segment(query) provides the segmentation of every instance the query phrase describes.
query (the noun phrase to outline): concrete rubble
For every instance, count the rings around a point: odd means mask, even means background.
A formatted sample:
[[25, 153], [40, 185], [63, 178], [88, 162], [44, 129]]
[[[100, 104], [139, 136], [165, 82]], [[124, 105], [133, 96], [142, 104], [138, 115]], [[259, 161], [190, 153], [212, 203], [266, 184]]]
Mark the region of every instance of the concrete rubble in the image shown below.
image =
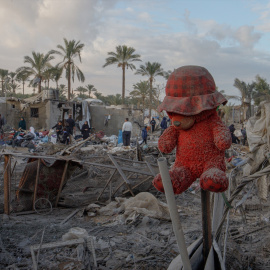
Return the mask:
[[[171, 222], [165, 195], [154, 189], [151, 182], [158, 170], [157, 159], [162, 156], [166, 157], [169, 167], [174, 164], [174, 154], [164, 155], [156, 148], [160, 130], [149, 134], [148, 146], [139, 145], [140, 136], [134, 136], [131, 141], [131, 146], [126, 148], [118, 144], [117, 135], [91, 136], [88, 141], [76, 140], [70, 145], [54, 144], [50, 139], [54, 132], [47, 134], [49, 140], [42, 143], [43, 135], [36, 139], [34, 151], [29, 151], [28, 147], [5, 145], [1, 151], [0, 212], [0, 269], [162, 269], [167, 269], [179, 253]], [[259, 113], [247, 123], [248, 145], [233, 144], [226, 154], [227, 173], [230, 180], [230, 189], [224, 193], [225, 218], [221, 227], [219, 242], [226, 269], [270, 269], [270, 255], [269, 232], [270, 228], [269, 175], [268, 169], [270, 156], [268, 111], [270, 107], [270, 103], [264, 103]], [[178, 211], [182, 225], [187, 247], [202, 236], [202, 223], [201, 196], [199, 182], [195, 181], [183, 194], [176, 196]], [[9, 214], [5, 213], [4, 175], [6, 175], [4, 159], [9, 154], [10, 175]], [[54, 191], [48, 183], [51, 174], [57, 174], [58, 183]], [[43, 173], [42, 169], [57, 162], [57, 171]], [[29, 164], [35, 169], [25, 181], [25, 171]], [[65, 164], [73, 164], [72, 170], [65, 172]], [[214, 196], [211, 196], [211, 205], [213, 209]], [[44, 193], [40, 192], [42, 182]]]

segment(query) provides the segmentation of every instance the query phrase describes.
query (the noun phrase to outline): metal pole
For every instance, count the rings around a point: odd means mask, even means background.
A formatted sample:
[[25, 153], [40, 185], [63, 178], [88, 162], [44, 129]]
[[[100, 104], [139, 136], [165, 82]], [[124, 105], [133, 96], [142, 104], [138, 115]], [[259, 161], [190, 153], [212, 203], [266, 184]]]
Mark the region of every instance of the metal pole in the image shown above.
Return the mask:
[[168, 205], [173, 228], [177, 243], [179, 248], [180, 254], [184, 268], [184, 270], [192, 270], [190, 261], [186, 246], [179, 215], [177, 208], [175, 199], [172, 185], [167, 164], [166, 158], [162, 157], [158, 159], [158, 164], [160, 171], [165, 192], [166, 198]]
[[211, 221], [210, 193], [209, 191], [205, 191], [201, 189], [201, 196], [202, 216], [202, 220], [203, 240], [203, 251], [204, 263], [206, 263], [207, 258], [212, 244], [212, 240]]

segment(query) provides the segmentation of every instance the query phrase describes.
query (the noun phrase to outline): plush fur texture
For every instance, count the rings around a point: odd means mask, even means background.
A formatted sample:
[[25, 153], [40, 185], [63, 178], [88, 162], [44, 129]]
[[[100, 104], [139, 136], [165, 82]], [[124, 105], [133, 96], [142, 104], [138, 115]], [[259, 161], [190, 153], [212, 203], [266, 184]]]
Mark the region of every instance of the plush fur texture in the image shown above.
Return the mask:
[[[202, 189], [214, 192], [224, 192], [228, 187], [228, 180], [225, 173], [226, 166], [224, 161], [225, 149], [229, 148], [231, 144], [231, 136], [228, 128], [223, 123], [217, 114], [216, 109], [212, 109], [193, 116], [195, 119], [193, 126], [188, 129], [182, 129], [173, 125], [166, 129], [160, 138], [158, 144], [159, 149], [164, 153], [170, 153], [176, 146], [176, 158], [175, 163], [170, 173], [174, 191], [175, 194], [179, 194], [186, 190], [197, 178], [200, 178], [200, 185]], [[153, 185], [160, 191], [164, 192], [160, 173], [153, 179]], [[172, 124], [176, 121], [181, 122], [185, 127], [185, 116], [179, 114], [179, 118], [175, 113], [168, 115], [172, 120]]]

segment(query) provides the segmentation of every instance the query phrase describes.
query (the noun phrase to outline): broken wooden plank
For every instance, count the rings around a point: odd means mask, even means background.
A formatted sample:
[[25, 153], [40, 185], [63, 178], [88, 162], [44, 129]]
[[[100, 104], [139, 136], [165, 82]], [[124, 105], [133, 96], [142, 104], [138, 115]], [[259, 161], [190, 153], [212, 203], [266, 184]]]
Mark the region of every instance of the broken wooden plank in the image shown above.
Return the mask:
[[57, 206], [61, 192], [63, 187], [64, 181], [66, 177], [66, 174], [69, 161], [66, 161], [65, 166], [62, 177], [58, 192], [58, 193], [55, 203], [55, 207], [57, 207]]
[[77, 209], [71, 213], [67, 218], [63, 220], [60, 224], [61, 225], [65, 224], [67, 221], [80, 211], [80, 209]]
[[108, 180], [100, 194], [97, 199], [98, 201], [99, 199], [104, 192], [109, 183], [111, 182], [114, 175], [117, 171], [116, 169], [115, 169]]
[[46, 249], [57, 248], [67, 246], [82, 244], [85, 242], [84, 238], [80, 238], [78, 239], [74, 239], [66, 241], [53, 242], [44, 244], [40, 247], [40, 244], [37, 244], [30, 247], [34, 250], [32, 251], [38, 251], [40, 249]]

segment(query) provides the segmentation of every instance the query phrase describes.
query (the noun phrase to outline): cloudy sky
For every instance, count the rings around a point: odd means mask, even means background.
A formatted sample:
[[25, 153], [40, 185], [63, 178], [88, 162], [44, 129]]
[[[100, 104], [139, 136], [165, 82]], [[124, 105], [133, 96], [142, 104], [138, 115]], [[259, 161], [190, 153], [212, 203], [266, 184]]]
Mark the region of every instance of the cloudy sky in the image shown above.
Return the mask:
[[[258, 74], [270, 81], [270, 0], [118, 0], [0, 0], [0, 68], [12, 71], [23, 65], [24, 56], [31, 55], [32, 51], [45, 53], [63, 43], [64, 37], [70, 40], [74, 39], [85, 44], [82, 54], [82, 63], [76, 62], [87, 78], [83, 84], [74, 79], [73, 89], [81, 85], [92, 84], [104, 95], [121, 93], [121, 69], [114, 65], [102, 68], [108, 52], [115, 51], [116, 46], [125, 44], [136, 49], [136, 53], [141, 54], [142, 64], [148, 61], [161, 63], [164, 70], [171, 70], [186, 65], [200, 65], [208, 69], [213, 76], [219, 89], [223, 89], [228, 94], [237, 94], [237, 90], [233, 87], [234, 79], [238, 78], [248, 83]], [[147, 78], [135, 75], [133, 71], [127, 69], [126, 76], [126, 89], [128, 94], [134, 84]], [[156, 83], [161, 85], [167, 83], [163, 78], [157, 78]], [[66, 80], [62, 78], [61, 83], [67, 84]], [[57, 57], [57, 63], [62, 60]], [[135, 64], [139, 67], [140, 61]]]

